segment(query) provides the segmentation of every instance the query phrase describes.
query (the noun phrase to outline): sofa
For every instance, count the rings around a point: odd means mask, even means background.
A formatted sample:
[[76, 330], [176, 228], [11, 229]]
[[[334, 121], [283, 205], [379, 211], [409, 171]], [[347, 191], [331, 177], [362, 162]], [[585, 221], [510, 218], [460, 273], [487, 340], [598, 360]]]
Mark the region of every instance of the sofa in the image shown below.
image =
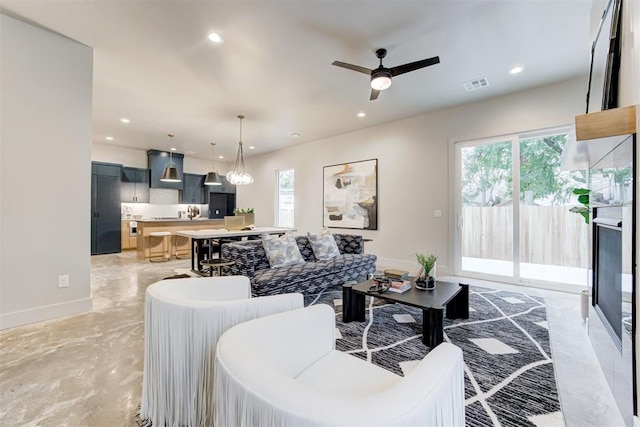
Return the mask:
[[365, 279], [374, 272], [377, 256], [370, 254], [364, 254], [363, 238], [359, 235], [341, 234], [337, 233], [333, 235], [339, 250], [340, 255], [328, 260], [317, 260], [307, 236], [296, 236], [296, 242], [305, 263], [271, 268], [261, 240], [256, 240], [226, 243], [222, 247], [222, 257], [236, 262], [232, 266], [222, 267], [222, 275], [240, 275], [248, 277], [251, 281], [252, 295], [259, 296], [297, 292], [307, 295], [316, 294], [329, 287], [351, 281], [360, 281]]
[[240, 324], [226, 331], [219, 340], [215, 359], [214, 382], [215, 394], [226, 398], [214, 402], [215, 426], [430, 426], [463, 427], [465, 423], [463, 354], [460, 348], [448, 343], [442, 343], [432, 350], [403, 377], [352, 355], [335, 350], [335, 313], [332, 307], [321, 304], [276, 314]]

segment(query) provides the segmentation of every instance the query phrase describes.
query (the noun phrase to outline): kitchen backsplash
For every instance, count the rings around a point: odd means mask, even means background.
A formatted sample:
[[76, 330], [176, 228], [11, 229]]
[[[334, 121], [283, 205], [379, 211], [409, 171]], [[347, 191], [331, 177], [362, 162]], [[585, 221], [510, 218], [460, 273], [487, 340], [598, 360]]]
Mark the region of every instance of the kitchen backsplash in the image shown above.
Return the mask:
[[180, 211], [185, 212], [185, 216], [189, 206], [196, 206], [200, 211], [200, 217], [208, 217], [208, 205], [194, 204], [180, 204], [138, 203], [121, 203], [121, 211], [123, 219], [134, 218], [134, 215], [142, 215], [142, 218], [148, 219], [153, 218], [177, 218]]
[[174, 205], [179, 203], [179, 191], [174, 189], [170, 189], [150, 188], [150, 198], [149, 200], [150, 204], [163, 204]]

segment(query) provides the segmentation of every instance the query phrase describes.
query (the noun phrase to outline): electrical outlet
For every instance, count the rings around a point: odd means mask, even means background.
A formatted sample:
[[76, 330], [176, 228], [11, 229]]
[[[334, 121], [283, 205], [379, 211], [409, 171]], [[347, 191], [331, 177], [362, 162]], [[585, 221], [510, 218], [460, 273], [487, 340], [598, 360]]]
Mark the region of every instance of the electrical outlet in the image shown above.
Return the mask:
[[434, 210], [434, 216], [435, 218], [439, 218], [442, 217], [442, 211], [440, 210]]
[[58, 280], [58, 287], [61, 288], [69, 287], [69, 275], [59, 275]]

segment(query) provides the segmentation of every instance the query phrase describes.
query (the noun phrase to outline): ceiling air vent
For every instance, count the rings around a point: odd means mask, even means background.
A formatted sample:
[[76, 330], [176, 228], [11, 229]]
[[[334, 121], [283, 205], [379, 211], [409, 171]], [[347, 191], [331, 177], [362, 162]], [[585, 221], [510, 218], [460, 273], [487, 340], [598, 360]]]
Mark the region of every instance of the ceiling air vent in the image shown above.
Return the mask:
[[490, 84], [489, 83], [486, 77], [476, 79], [463, 83], [464, 88], [468, 91], [472, 91], [486, 87]]

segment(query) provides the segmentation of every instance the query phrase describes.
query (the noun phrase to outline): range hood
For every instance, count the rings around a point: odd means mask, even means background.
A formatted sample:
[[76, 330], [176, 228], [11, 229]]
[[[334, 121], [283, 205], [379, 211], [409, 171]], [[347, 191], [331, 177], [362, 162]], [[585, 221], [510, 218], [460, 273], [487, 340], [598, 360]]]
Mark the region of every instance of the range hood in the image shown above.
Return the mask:
[[[165, 168], [168, 164], [170, 160], [170, 153], [166, 151], [151, 149], [147, 151], [148, 159], [148, 163], [150, 171], [150, 188], [162, 188], [167, 189], [182, 190], [184, 186], [183, 182], [170, 182], [160, 181]], [[180, 153], [172, 153], [172, 163], [176, 168], [180, 176], [183, 176], [183, 163], [184, 155]]]

